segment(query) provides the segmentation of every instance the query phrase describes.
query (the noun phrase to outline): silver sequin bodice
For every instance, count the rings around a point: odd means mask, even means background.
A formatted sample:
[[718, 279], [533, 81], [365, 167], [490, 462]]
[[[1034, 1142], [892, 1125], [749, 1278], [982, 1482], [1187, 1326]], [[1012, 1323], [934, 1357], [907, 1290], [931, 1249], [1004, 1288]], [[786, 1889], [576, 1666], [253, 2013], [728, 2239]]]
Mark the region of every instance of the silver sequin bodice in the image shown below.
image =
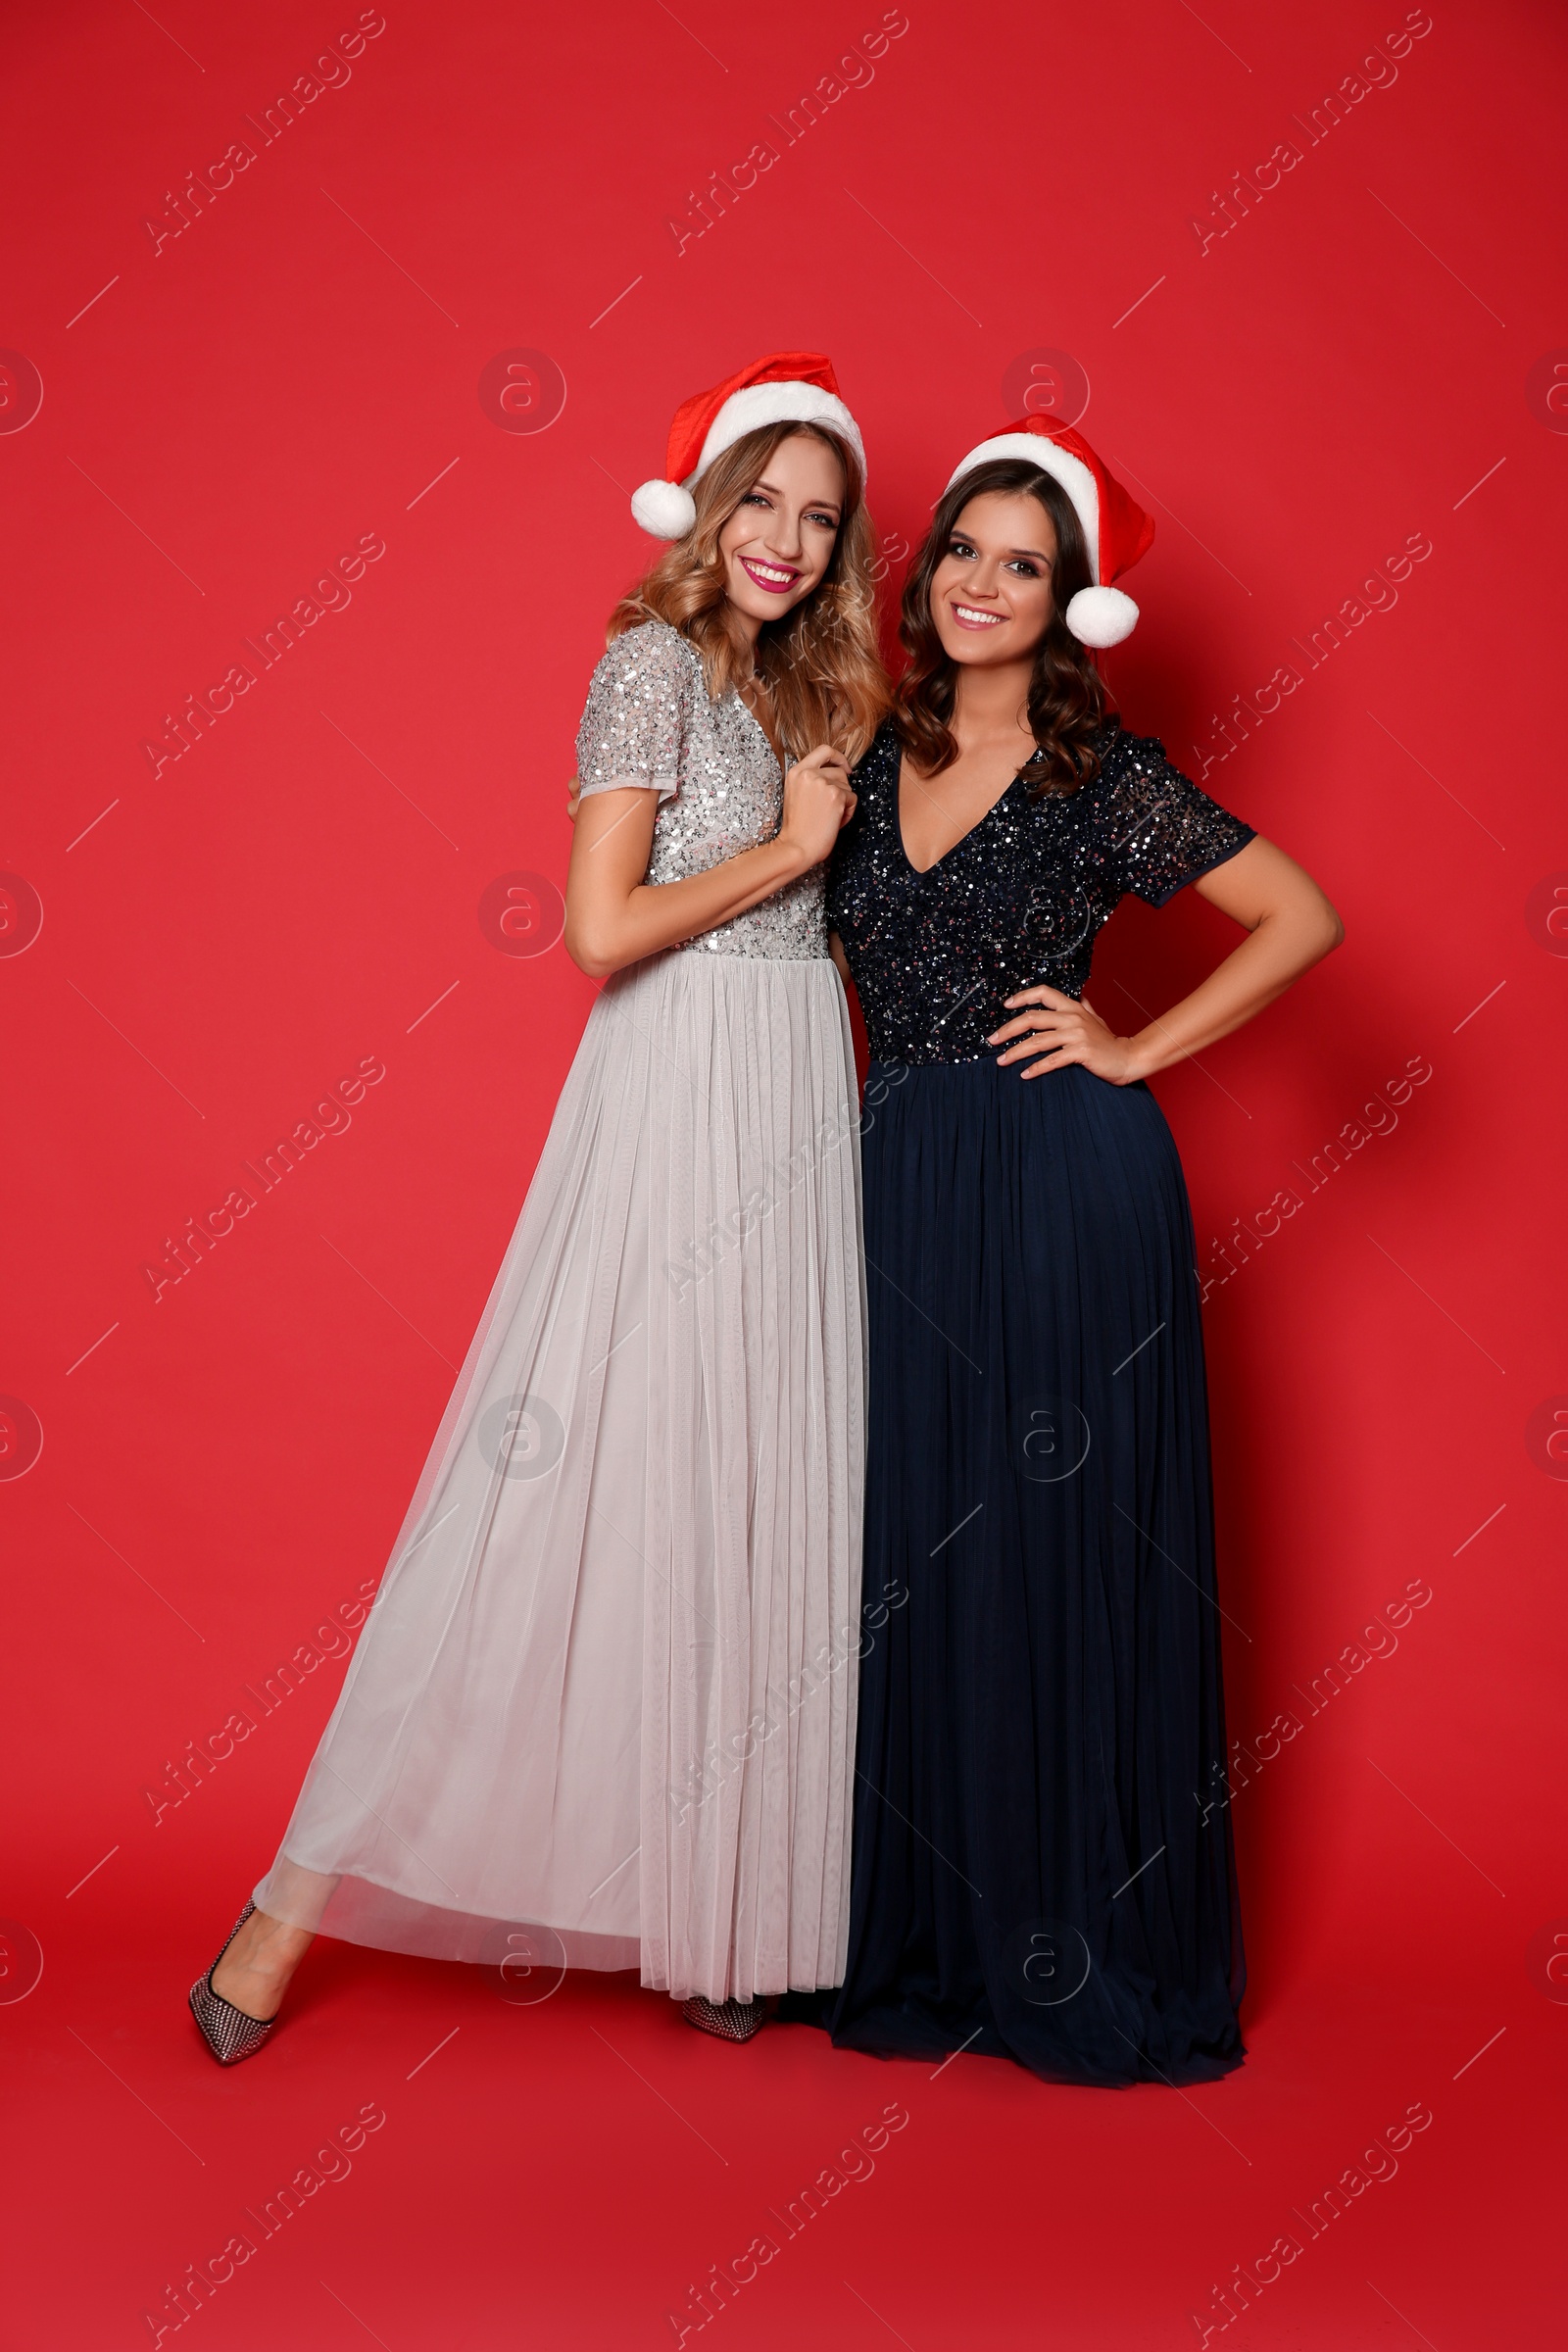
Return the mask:
[[[710, 703], [696, 647], [666, 623], [652, 620], [618, 637], [595, 669], [577, 741], [578, 777], [584, 794], [628, 785], [656, 786], [661, 794], [646, 880], [662, 886], [703, 871], [776, 837], [782, 809], [783, 772], [762, 728], [733, 690]], [[819, 866], [736, 917], [683, 944], [687, 952], [793, 960], [819, 959], [828, 954], [824, 905], [826, 868]]]

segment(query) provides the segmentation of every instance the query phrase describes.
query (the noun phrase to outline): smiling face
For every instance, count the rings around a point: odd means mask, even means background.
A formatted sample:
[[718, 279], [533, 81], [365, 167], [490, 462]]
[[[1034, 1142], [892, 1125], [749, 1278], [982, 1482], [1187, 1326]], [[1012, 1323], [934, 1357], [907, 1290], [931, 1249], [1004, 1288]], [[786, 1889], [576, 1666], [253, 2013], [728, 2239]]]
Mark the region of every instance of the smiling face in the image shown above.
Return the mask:
[[964, 504], [932, 575], [929, 594], [931, 618], [944, 651], [953, 662], [970, 667], [1032, 661], [1054, 613], [1052, 578], [1058, 552], [1054, 522], [1038, 499], [1023, 491], [983, 493]]
[[752, 639], [765, 622], [776, 622], [812, 593], [822, 579], [832, 560], [845, 508], [846, 484], [844, 466], [832, 446], [812, 434], [794, 433], [780, 442], [720, 530], [717, 545], [728, 600]]

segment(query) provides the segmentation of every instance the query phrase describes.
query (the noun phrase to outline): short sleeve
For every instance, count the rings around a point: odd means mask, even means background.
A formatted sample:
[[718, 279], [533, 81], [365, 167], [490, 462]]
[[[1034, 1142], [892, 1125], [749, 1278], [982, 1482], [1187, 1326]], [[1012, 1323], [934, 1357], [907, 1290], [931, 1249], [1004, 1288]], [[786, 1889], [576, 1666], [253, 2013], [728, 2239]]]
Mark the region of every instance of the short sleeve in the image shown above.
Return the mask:
[[652, 622], [625, 632], [611, 646], [595, 669], [577, 738], [577, 774], [582, 795], [631, 786], [656, 788], [662, 802], [677, 793], [680, 752], [698, 668], [694, 654], [671, 626]]
[[1106, 790], [1103, 818], [1109, 830], [1110, 866], [1123, 893], [1132, 893], [1153, 906], [1161, 906], [1180, 890], [1237, 855], [1254, 836], [1253, 829], [1222, 807], [1168, 761], [1161, 742], [1118, 732], [1105, 755], [1102, 769]]

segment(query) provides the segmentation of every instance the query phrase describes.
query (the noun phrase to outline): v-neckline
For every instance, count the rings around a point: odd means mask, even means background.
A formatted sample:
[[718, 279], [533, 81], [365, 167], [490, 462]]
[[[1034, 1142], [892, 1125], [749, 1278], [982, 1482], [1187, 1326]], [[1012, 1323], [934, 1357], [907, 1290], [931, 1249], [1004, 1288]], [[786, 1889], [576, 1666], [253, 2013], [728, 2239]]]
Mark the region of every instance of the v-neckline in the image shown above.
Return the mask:
[[917, 879], [923, 879], [934, 873], [981, 830], [1012, 792], [1023, 771], [1018, 768], [998, 797], [974, 823], [939, 858], [925, 868], [914, 867], [906, 846], [902, 821], [902, 773], [905, 755], [901, 747], [894, 778], [893, 810], [893, 826], [901, 856], [908, 872]]
[[[727, 690], [760, 737], [781, 779], [786, 769], [786, 762], [774, 746], [760, 718], [733, 682]], [[699, 681], [703, 683], [706, 694], [706, 679], [701, 653], [695, 644], [680, 631], [675, 631], [696, 665]], [[715, 709], [720, 708], [722, 697], [719, 705], [710, 705]]]

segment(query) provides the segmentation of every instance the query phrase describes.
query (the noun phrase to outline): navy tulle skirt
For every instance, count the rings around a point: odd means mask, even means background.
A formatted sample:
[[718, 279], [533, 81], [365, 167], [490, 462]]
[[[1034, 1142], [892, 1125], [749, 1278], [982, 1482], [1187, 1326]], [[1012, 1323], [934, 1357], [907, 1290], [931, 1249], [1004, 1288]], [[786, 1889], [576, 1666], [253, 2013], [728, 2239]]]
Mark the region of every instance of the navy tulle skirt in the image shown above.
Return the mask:
[[841, 2046], [921, 2058], [963, 2049], [1012, 2057], [1048, 2079], [1097, 2084], [1211, 2080], [1240, 2063], [1244, 1967], [1228, 1804], [1204, 1370], [1190, 1209], [1174, 1139], [1147, 1087], [1114, 1088], [1075, 1066], [1024, 1083], [1016, 1068], [982, 1062], [870, 1070], [863, 1165], [871, 1362], [862, 1652], [848, 1976], [816, 2012]]

